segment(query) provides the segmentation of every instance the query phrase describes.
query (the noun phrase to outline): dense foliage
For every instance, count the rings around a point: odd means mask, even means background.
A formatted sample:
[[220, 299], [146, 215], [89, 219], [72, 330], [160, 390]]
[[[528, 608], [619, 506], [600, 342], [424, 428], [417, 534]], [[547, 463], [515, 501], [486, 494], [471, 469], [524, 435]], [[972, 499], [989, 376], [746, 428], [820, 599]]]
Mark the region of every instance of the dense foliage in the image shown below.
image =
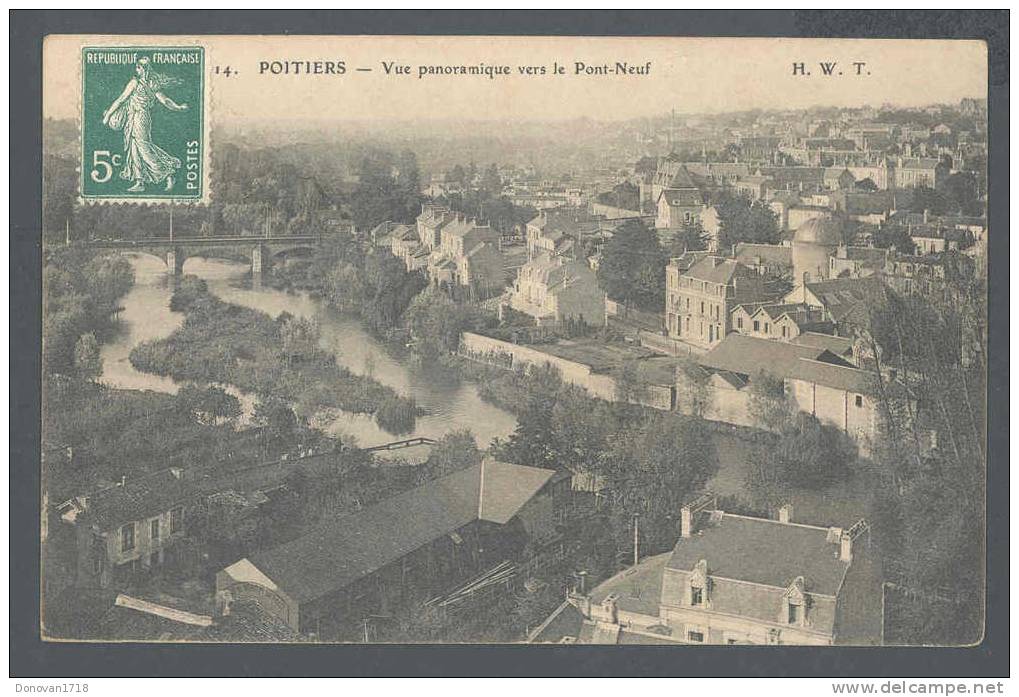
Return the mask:
[[[115, 327], [114, 315], [117, 309], [119, 300], [134, 284], [134, 273], [129, 263], [124, 257], [96, 255], [89, 251], [72, 248], [61, 248], [48, 253], [43, 270], [43, 368], [46, 373], [74, 374], [81, 369], [83, 377], [93, 378], [99, 375], [97, 339], [110, 333]], [[87, 335], [91, 335], [91, 339], [82, 339]]]
[[655, 232], [637, 220], [631, 220], [620, 226], [605, 245], [597, 272], [598, 282], [611, 299], [630, 307], [658, 313], [664, 307], [665, 289], [665, 268], [668, 262], [668, 257]]
[[138, 345], [131, 352], [131, 362], [137, 369], [182, 380], [226, 383], [259, 395], [273, 395], [300, 405], [305, 416], [311, 416], [321, 409], [335, 408], [355, 412], [376, 414], [378, 420], [397, 432], [410, 431], [417, 409], [412, 402], [370, 378], [355, 375], [337, 365], [333, 357], [317, 345], [317, 328], [309, 320], [296, 318], [286, 313], [275, 319], [259, 311], [224, 303], [207, 292], [204, 282], [193, 277], [184, 277], [174, 294], [172, 304], [187, 314], [183, 325], [168, 337]]

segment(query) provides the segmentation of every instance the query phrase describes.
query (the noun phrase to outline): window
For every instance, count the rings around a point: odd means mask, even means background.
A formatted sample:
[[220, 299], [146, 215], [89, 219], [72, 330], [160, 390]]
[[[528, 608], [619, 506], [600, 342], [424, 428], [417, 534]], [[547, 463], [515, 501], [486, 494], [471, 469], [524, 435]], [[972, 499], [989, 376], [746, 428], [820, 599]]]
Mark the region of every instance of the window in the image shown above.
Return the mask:
[[800, 606], [792, 603], [788, 604], [788, 624], [798, 624], [800, 616]]
[[121, 552], [127, 552], [133, 550], [135, 546], [135, 528], [134, 523], [125, 524], [121, 529]]
[[702, 300], [701, 302], [700, 305], [700, 312], [702, 316], [705, 312], [705, 304]]
[[781, 330], [781, 334], [783, 338], [787, 338], [788, 330], [786, 326], [783, 326]]
[[151, 521], [150, 531], [150, 535], [152, 542], [158, 542], [160, 537], [160, 522], [158, 518]]
[[741, 329], [743, 328], [743, 326], [742, 317], [737, 317], [737, 327]]
[[178, 507], [171, 510], [170, 533], [173, 534], [182, 531], [183, 519], [183, 507]]
[[687, 632], [687, 639], [692, 642], [703, 643], [704, 639], [704, 634], [700, 631], [694, 631], [692, 630]]
[[698, 606], [703, 604], [703, 589], [698, 587], [691, 587], [691, 605]]
[[755, 320], [753, 322], [753, 330], [756, 332], [760, 330], [760, 325], [759, 321]]
[[858, 407], [862, 407], [863, 405], [863, 397], [860, 395], [856, 395], [855, 398], [855, 406]]
[[764, 325], [764, 331], [765, 333], [769, 333], [770, 331], [770, 324], [767, 322], [765, 322]]

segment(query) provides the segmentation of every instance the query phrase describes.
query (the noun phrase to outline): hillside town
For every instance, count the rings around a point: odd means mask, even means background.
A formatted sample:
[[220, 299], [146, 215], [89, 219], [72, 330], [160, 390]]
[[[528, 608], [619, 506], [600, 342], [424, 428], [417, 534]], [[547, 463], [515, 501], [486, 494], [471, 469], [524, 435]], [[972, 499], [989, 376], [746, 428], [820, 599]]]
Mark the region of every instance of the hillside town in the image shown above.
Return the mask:
[[920, 109], [885, 106], [693, 115], [676, 113], [589, 127], [571, 143], [550, 134], [548, 148], [514, 147], [506, 139], [441, 146], [435, 136], [350, 142], [219, 132], [210, 205], [85, 207], [74, 199], [73, 124], [48, 120], [44, 128], [43, 626], [50, 637], [93, 640], [268, 642], [527, 642], [535, 644], [970, 645], [982, 636], [987, 336], [987, 103], [965, 99]]

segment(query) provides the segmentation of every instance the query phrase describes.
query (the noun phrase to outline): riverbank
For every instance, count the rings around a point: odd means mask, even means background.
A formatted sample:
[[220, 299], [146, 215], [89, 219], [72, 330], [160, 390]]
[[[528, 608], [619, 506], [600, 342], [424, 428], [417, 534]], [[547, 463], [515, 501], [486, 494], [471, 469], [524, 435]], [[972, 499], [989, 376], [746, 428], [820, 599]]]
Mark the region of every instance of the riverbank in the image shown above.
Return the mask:
[[392, 433], [407, 433], [413, 430], [415, 418], [423, 413], [414, 402], [367, 375], [360, 376], [336, 364], [336, 356], [318, 346], [315, 326], [308, 320], [297, 319], [285, 313], [275, 319], [264, 312], [224, 302], [211, 293], [204, 282], [194, 277], [185, 277], [171, 298], [171, 308], [184, 313], [184, 323], [167, 337], [139, 344], [130, 352], [130, 362], [136, 369], [182, 381], [229, 384], [264, 398], [274, 396], [294, 404], [298, 413], [308, 419], [323, 410], [338, 409], [348, 412], [372, 415], [381, 427]]

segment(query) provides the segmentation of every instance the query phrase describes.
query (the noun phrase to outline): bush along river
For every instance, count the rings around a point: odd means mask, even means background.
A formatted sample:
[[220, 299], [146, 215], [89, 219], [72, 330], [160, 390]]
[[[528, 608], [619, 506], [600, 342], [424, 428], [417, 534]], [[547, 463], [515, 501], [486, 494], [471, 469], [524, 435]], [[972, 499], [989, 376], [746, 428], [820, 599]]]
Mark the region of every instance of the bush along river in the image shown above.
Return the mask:
[[[211, 297], [196, 313], [192, 307], [187, 313], [169, 308], [174, 286], [161, 259], [141, 254], [130, 256], [136, 277], [135, 287], [122, 299], [121, 334], [102, 348], [104, 371], [100, 380], [112, 387], [176, 392], [180, 384], [192, 379], [218, 384], [240, 398], [248, 418], [259, 395], [272, 388], [277, 396], [294, 404], [316, 427], [333, 436], [352, 438], [363, 447], [419, 436], [437, 438], [453, 430], [470, 429], [481, 447], [487, 447], [494, 438], [508, 436], [516, 426], [515, 416], [481, 399], [476, 384], [437, 364], [423, 363], [401, 348], [382, 343], [365, 330], [358, 319], [338, 314], [323, 302], [302, 294], [288, 293], [244, 282], [247, 265], [227, 261], [197, 258], [188, 259], [183, 272], [203, 280]], [[316, 324], [318, 352], [282, 347], [284, 367], [265, 345], [268, 332], [278, 331], [282, 313]], [[407, 409], [417, 412], [416, 418], [407, 418]], [[293, 342], [300, 345], [301, 331]]]

